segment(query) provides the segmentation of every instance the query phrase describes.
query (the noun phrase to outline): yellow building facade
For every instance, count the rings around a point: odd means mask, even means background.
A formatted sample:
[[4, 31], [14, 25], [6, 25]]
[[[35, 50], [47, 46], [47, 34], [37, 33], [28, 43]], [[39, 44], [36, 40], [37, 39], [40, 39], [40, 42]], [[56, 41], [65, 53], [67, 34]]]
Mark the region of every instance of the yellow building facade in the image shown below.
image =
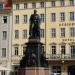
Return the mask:
[[75, 74], [74, 70], [75, 72], [75, 9], [74, 11], [75, 7], [75, 0], [36, 0], [38, 1], [32, 0], [13, 0], [13, 6], [12, 4], [13, 8], [12, 10], [13, 12], [13, 25], [12, 32], [13, 30], [12, 37], [12, 65], [14, 69], [14, 66], [19, 65], [19, 62], [21, 59], [25, 50], [25, 44], [28, 40], [29, 34], [29, 19], [31, 14], [33, 14], [34, 9], [36, 9], [38, 14], [40, 15], [41, 19], [41, 26], [40, 24], [41, 31], [40, 29], [41, 42], [45, 44], [44, 46], [44, 50], [46, 53], [46, 57], [49, 63], [49, 71], [50, 75], [52, 74], [53, 75], [73, 75]]

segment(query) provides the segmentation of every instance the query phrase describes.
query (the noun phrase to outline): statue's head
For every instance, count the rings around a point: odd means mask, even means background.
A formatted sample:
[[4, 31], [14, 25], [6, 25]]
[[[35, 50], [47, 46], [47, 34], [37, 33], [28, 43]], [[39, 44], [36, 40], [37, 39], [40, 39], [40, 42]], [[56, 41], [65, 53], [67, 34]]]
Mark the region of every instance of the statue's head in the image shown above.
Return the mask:
[[38, 13], [37, 12], [37, 10], [34, 10], [34, 14]]

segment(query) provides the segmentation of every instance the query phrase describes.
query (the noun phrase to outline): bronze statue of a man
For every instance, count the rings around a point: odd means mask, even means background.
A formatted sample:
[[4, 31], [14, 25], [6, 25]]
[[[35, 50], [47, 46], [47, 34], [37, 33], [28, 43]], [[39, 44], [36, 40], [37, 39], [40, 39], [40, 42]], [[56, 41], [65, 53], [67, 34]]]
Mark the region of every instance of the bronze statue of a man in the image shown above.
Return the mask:
[[30, 37], [36, 38], [39, 37], [40, 39], [40, 24], [41, 20], [38, 14], [37, 15], [37, 10], [34, 10], [34, 15], [33, 13], [30, 17], [30, 28], [29, 33]]

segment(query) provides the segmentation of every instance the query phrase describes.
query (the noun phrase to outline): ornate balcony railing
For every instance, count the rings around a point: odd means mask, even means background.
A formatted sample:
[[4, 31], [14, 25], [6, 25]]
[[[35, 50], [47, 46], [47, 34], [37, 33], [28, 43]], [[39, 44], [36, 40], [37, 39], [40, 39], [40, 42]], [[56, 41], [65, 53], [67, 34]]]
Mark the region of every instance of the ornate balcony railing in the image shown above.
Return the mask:
[[52, 60], [57, 60], [55, 59], [60, 60], [75, 60], [75, 54], [47, 54], [48, 59], [47, 57], [47, 59]]
[[49, 58], [54, 59], [60, 59], [60, 55], [58, 54], [53, 54], [49, 56], [51, 57]]
[[[47, 54], [47, 59], [50, 60], [75, 60], [75, 54]], [[12, 56], [12, 60], [18, 60], [22, 59], [23, 55], [18, 55], [20, 56]]]
[[6, 57], [0, 57], [0, 61], [7, 61], [9, 59]]
[[11, 59], [12, 57], [12, 60], [21, 60], [23, 56], [24, 55], [20, 55], [16, 56], [12, 55]]
[[72, 54], [71, 57], [71, 59], [75, 59], [75, 54]]
[[71, 58], [70, 54], [61, 54], [61, 59], [71, 59]]

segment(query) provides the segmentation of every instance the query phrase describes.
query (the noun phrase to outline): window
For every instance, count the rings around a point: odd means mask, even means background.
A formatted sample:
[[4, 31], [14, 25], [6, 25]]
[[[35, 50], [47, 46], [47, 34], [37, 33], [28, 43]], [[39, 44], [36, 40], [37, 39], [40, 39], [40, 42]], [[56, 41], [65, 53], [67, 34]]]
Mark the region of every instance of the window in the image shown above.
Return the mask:
[[36, 8], [36, 3], [34, 1], [32, 4], [32, 8]]
[[6, 75], [5, 71], [1, 71], [1, 75]]
[[61, 28], [61, 37], [65, 37], [65, 28]]
[[26, 3], [24, 3], [24, 9], [28, 8], [28, 4]]
[[3, 9], [3, 4], [0, 4], [0, 10]]
[[56, 66], [52, 66], [52, 75], [61, 75], [61, 66], [57, 65]]
[[23, 50], [23, 56], [25, 54], [26, 48], [24, 45]]
[[18, 73], [19, 65], [14, 65], [14, 74], [11, 75], [18, 75]]
[[3, 23], [7, 23], [7, 16], [3, 16]]
[[52, 54], [56, 54], [56, 45], [52, 45], [51, 48]]
[[74, 4], [74, 0], [68, 0], [70, 1], [70, 5], [73, 6]]
[[55, 7], [55, 1], [51, 1], [51, 6], [54, 7]]
[[43, 38], [44, 38], [44, 29], [40, 29], [40, 37]]
[[17, 47], [15, 47], [15, 55], [18, 55], [19, 48]]
[[[14, 68], [15, 71], [19, 69], [19, 65], [14, 65], [13, 64]], [[16, 74], [15, 73], [15, 75], [16, 75]]]
[[15, 30], [15, 39], [18, 39], [19, 37], [19, 30]]
[[71, 28], [70, 29], [70, 35], [71, 37], [75, 37], [75, 28], [73, 27]]
[[24, 23], [27, 23], [27, 15], [24, 15]]
[[65, 54], [65, 49], [66, 51], [65, 45], [61, 45], [61, 54]]
[[65, 4], [64, 0], [60, 0], [60, 4], [62, 7], [66, 5]]
[[56, 13], [51, 13], [51, 21], [54, 22], [56, 21]]
[[40, 6], [41, 8], [45, 7], [45, 3], [44, 2], [40, 2]]
[[45, 54], [45, 46], [43, 44], [42, 49], [42, 53]]
[[7, 31], [3, 31], [2, 34], [3, 32], [3, 40], [6, 40], [7, 38]]
[[15, 19], [16, 22], [14, 23], [19, 24], [19, 15], [17, 15], [15, 16], [16, 20]]
[[44, 14], [40, 14], [41, 22], [44, 22], [44, 16], [45, 18]]
[[2, 57], [6, 57], [6, 48], [2, 48]]
[[57, 29], [53, 28], [51, 30], [51, 37], [56, 37], [56, 30]]
[[18, 11], [19, 7], [19, 4], [16, 4], [16, 8]]
[[60, 16], [61, 21], [65, 21], [65, 14], [66, 13], [62, 12], [60, 14], [61, 18]]
[[70, 21], [74, 21], [74, 12], [70, 12]]
[[75, 45], [71, 45], [71, 57], [75, 59]]
[[27, 39], [27, 30], [23, 30], [23, 38], [26, 39]]

